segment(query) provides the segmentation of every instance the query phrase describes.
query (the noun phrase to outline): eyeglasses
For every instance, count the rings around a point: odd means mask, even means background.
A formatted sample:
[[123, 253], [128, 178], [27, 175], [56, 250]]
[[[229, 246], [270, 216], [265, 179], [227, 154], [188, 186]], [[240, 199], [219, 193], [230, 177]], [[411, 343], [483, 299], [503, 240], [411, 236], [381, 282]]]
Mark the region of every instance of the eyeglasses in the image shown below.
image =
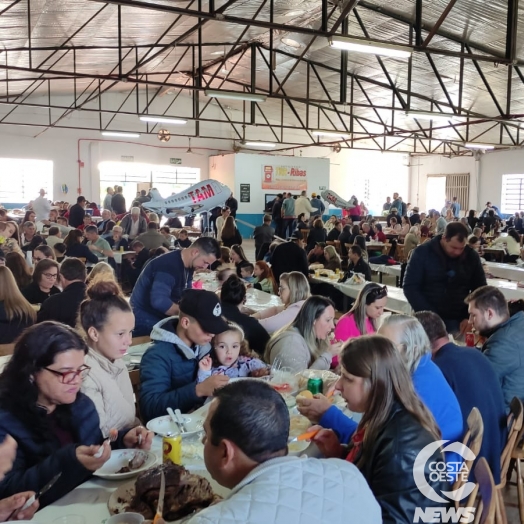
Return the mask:
[[42, 273], [42, 275], [49, 279], [57, 279], [58, 275], [58, 273], [54, 274], [48, 273]]
[[45, 367], [44, 369], [52, 373], [60, 378], [60, 382], [64, 384], [71, 384], [79, 375], [83, 379], [88, 375], [91, 369], [89, 366], [84, 366], [76, 371], [61, 372]]

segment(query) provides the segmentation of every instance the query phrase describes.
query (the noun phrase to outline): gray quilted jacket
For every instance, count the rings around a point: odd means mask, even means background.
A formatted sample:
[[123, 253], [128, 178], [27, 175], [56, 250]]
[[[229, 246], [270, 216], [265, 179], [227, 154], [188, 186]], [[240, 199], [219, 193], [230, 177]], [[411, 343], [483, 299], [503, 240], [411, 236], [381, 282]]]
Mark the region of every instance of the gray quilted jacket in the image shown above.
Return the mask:
[[233, 489], [228, 497], [221, 502], [202, 511], [189, 520], [187, 524], [319, 524], [323, 523], [336, 524], [382, 524], [381, 510], [364, 477], [354, 465], [344, 460], [289, 457], [271, 459], [257, 467]]

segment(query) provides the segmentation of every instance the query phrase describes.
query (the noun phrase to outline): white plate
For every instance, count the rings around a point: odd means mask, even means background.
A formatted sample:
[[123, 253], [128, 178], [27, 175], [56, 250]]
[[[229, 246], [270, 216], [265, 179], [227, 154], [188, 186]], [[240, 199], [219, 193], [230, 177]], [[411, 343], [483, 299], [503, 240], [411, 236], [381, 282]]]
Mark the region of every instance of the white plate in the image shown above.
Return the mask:
[[[120, 486], [120, 487], [112, 493], [108, 502], [108, 508], [111, 515], [124, 512], [131, 500], [135, 494], [135, 482], [133, 481]], [[224, 498], [228, 496], [230, 492], [230, 490], [220, 485], [212, 479], [209, 473], [205, 470], [193, 470], [193, 468], [185, 468], [196, 474], [207, 479], [210, 483], [214, 493]], [[186, 520], [183, 519], [175, 521], [168, 521], [167, 524], [171, 524], [184, 522]]]
[[[146, 428], [161, 436], [164, 436], [169, 433], [178, 434], [180, 433], [178, 427], [171, 419], [169, 415], [164, 416], [153, 419], [148, 422]], [[182, 434], [183, 437], [194, 435], [203, 430], [203, 419], [192, 415], [182, 415], [186, 427], [188, 431]]]
[[[111, 452], [111, 456], [105, 464], [94, 473], [94, 475], [107, 480], [123, 480], [133, 477], [155, 465], [157, 461], [157, 457], [153, 452], [142, 450], [124, 449], [126, 450], [114, 450]], [[144, 454], [146, 459], [143, 465], [135, 470], [125, 473], [116, 473], [122, 468], [128, 465], [129, 460], [135, 456], [135, 453]]]

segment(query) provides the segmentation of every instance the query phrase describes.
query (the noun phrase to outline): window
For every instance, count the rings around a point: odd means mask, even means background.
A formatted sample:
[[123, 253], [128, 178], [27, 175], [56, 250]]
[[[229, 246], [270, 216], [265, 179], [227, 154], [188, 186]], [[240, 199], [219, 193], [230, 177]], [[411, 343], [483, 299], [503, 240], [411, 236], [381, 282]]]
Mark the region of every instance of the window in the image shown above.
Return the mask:
[[507, 174], [502, 177], [501, 208], [501, 212], [504, 214], [513, 214], [518, 211], [524, 210], [524, 174]]
[[26, 204], [38, 197], [40, 188], [46, 190], [48, 199], [53, 201], [53, 162], [46, 160], [20, 159], [0, 158], [0, 201], [4, 204]]

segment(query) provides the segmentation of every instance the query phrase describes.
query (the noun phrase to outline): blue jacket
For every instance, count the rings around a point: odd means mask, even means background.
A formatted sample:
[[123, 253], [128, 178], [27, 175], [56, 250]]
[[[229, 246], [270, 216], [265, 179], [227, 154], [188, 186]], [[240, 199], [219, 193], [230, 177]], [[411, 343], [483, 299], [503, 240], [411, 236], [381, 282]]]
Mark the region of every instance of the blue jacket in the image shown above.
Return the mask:
[[[422, 358], [412, 376], [415, 391], [432, 414], [442, 433], [442, 439], [449, 440], [453, 442], [461, 440], [463, 433], [463, 422], [459, 404], [455, 395], [439, 369], [431, 360], [431, 354], [426, 354]], [[333, 429], [342, 443], [348, 443], [357, 427], [357, 423], [345, 415], [337, 407], [333, 406], [320, 418], [319, 424], [326, 429]]]
[[410, 304], [415, 311], [429, 310], [435, 312], [444, 320], [455, 320], [459, 321], [468, 318], [468, 309], [463, 300], [473, 291], [479, 287], [486, 285], [486, 279], [479, 256], [473, 249], [467, 246], [461, 256], [457, 258], [451, 258], [445, 254], [440, 244], [442, 236], [440, 235], [419, 246], [413, 251], [407, 266], [403, 284], [403, 291]]
[[178, 250], [160, 256], [150, 261], [141, 272], [133, 291], [130, 301], [141, 333], [146, 330], [148, 335], [155, 324], [166, 318], [166, 313], [173, 304], [180, 301], [184, 289], [191, 288], [192, 284], [193, 269], [185, 269], [181, 255], [182, 251]]
[[507, 411], [509, 411], [509, 407], [513, 397], [517, 397], [524, 401], [524, 340], [522, 336], [524, 332], [524, 312], [519, 312], [497, 327], [496, 331], [491, 335], [482, 348], [485, 355], [487, 357], [494, 369], [502, 388]]
[[477, 457], [485, 457], [489, 464], [496, 484], [500, 483], [500, 456], [507, 438], [505, 405], [502, 391], [498, 378], [486, 357], [479, 350], [456, 345], [450, 342], [439, 349], [433, 356], [434, 363], [439, 367], [447, 381], [455, 393], [461, 409], [465, 430], [467, 426], [467, 419], [473, 407], [478, 407], [484, 424], [484, 430], [481, 449]]
[[155, 325], [151, 334], [153, 342], [142, 358], [140, 369], [141, 386], [140, 391], [140, 408], [142, 417], [146, 423], [152, 419], [166, 414], [166, 407], [179, 408], [184, 414], [198, 407], [204, 403], [205, 399], [196, 395], [196, 389], [199, 360], [209, 353], [211, 349], [210, 344], [189, 348], [176, 334], [176, 327], [178, 323], [178, 317], [169, 317]]
[[[93, 474], [76, 459], [76, 448], [80, 445], [98, 445], [102, 443], [103, 437], [99, 427], [100, 422], [94, 403], [82, 393], [78, 393], [76, 400], [70, 407], [72, 426], [76, 432], [75, 443], [62, 446], [57, 437], [46, 438], [37, 432], [34, 427], [27, 425], [9, 411], [0, 408], [0, 442], [9, 434], [18, 444], [14, 466], [0, 483], [0, 499], [25, 491], [38, 491], [58, 473], [62, 472], [61, 476], [52, 488], [40, 498], [40, 508], [50, 504], [63, 496], [88, 479]], [[122, 438], [126, 431], [119, 432], [119, 439], [112, 446], [116, 448], [122, 447]]]
[[317, 210], [311, 213], [311, 216], [321, 216], [323, 215], [325, 210], [325, 206], [321, 199], [317, 197], [311, 199], [311, 206]]

